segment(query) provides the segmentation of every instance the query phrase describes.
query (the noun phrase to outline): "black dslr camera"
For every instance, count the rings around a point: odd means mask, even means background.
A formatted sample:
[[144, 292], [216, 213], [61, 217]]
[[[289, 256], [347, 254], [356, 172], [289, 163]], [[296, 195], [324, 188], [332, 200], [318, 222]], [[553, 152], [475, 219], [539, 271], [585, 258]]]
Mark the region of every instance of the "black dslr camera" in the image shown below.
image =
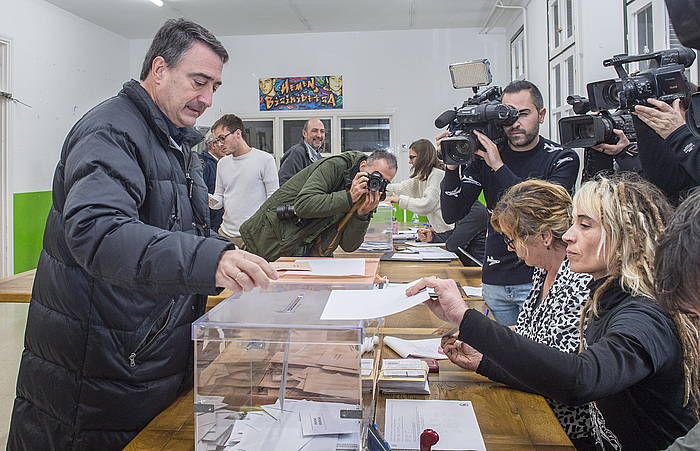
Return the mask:
[[389, 182], [385, 179], [379, 171], [375, 171], [372, 173], [367, 175], [368, 179], [367, 182], [367, 190], [372, 191], [384, 193]]
[[[646, 99], [653, 98], [670, 103], [676, 99], [684, 99], [690, 96], [690, 87], [684, 73], [686, 67], [690, 67], [696, 58], [695, 51], [683, 47], [642, 55], [617, 55], [602, 62], [605, 67], [613, 66], [619, 78], [594, 82], [587, 85], [588, 97], [590, 101], [590, 107], [592, 111], [600, 111], [614, 109], [624, 109], [633, 110], [635, 105], [647, 105]], [[650, 61], [650, 69], [632, 75], [628, 74], [623, 65], [641, 61]]]
[[558, 124], [561, 143], [565, 147], [591, 147], [602, 143], [613, 144], [618, 143], [618, 138], [613, 129], [622, 130], [631, 142], [636, 142], [636, 131], [634, 127], [631, 114], [627, 112], [619, 111], [612, 113], [606, 110], [601, 111], [599, 115], [586, 115], [591, 110], [589, 99], [579, 96], [569, 96], [566, 100], [568, 104], [573, 106], [573, 110], [577, 115], [560, 119]]

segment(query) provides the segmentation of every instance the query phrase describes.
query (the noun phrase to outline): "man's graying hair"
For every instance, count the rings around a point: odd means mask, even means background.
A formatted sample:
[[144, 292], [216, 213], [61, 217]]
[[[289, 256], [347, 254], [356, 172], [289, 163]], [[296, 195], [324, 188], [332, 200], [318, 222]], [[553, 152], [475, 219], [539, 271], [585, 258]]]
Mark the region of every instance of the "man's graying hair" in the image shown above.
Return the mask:
[[179, 62], [183, 54], [192, 46], [195, 41], [199, 41], [209, 46], [213, 52], [219, 56], [224, 64], [227, 62], [229, 57], [227, 51], [220, 42], [213, 34], [203, 27], [193, 22], [182, 18], [167, 20], [156, 34], [145, 57], [140, 76], [140, 80], [144, 81], [150, 73], [153, 60], [160, 55], [169, 67], [175, 67]]
[[396, 156], [392, 153], [385, 150], [378, 150], [370, 154], [366, 161], [369, 164], [371, 164], [378, 160], [382, 159], [386, 161], [390, 169], [397, 170], [397, 161]]

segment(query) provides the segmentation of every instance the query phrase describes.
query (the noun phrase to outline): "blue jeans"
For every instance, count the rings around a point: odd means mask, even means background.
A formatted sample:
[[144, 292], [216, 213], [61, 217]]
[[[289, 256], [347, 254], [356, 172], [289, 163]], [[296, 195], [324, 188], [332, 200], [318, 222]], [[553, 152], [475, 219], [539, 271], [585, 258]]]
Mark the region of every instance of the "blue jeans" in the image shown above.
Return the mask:
[[532, 287], [531, 282], [526, 284], [501, 286], [497, 285], [482, 284], [482, 289], [483, 297], [496, 320], [501, 324], [508, 326], [515, 325], [523, 304], [527, 297]]

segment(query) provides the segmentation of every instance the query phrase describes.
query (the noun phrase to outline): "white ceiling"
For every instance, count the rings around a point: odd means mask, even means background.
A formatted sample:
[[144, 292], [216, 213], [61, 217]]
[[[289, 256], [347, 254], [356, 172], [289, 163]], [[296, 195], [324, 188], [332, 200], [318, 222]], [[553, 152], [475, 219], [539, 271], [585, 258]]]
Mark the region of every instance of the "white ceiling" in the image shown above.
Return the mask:
[[[517, 14], [516, 10], [497, 10], [486, 24], [497, 0], [164, 0], [165, 6], [157, 7], [148, 0], [47, 0], [52, 4], [125, 37], [131, 39], [152, 37], [163, 22], [168, 18], [185, 17], [203, 25], [218, 36], [321, 32], [393, 30], [503, 26], [509, 24]], [[520, 0], [502, 0], [505, 5], [518, 4]]]

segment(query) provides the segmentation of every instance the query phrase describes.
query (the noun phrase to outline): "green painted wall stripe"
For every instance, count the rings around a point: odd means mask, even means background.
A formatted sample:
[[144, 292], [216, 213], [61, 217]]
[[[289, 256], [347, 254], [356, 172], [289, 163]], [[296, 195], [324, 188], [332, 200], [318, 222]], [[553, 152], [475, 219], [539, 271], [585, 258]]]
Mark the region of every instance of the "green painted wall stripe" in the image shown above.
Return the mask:
[[52, 204], [51, 191], [41, 191], [43, 192], [13, 193], [13, 220], [14, 274], [36, 268], [43, 244], [43, 235], [49, 210]]

